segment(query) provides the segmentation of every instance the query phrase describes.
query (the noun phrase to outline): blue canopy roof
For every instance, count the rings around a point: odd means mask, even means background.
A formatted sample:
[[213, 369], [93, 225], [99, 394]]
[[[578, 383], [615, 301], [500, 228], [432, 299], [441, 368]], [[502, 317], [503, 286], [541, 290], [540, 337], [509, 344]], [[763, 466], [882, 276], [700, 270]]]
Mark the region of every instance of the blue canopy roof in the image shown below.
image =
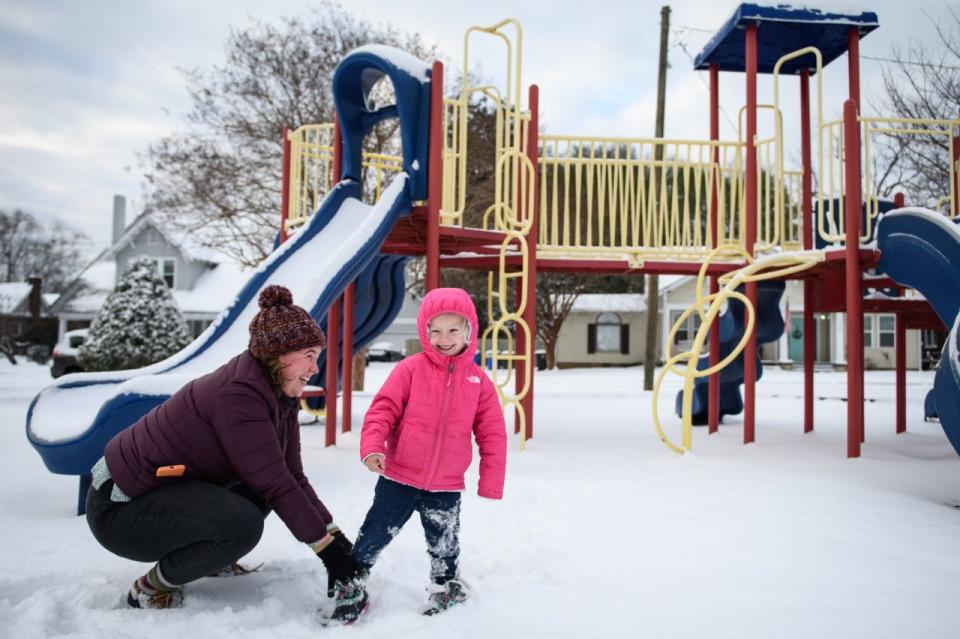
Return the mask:
[[[694, 60], [695, 70], [708, 70], [711, 64], [717, 64], [721, 71], [745, 71], [745, 27], [750, 24], [758, 24], [758, 73], [771, 73], [778, 59], [786, 54], [808, 46], [815, 46], [821, 51], [824, 67], [847, 51], [847, 32], [852, 27], [857, 27], [861, 38], [879, 26], [876, 13], [845, 14], [828, 12], [809, 8], [794, 8], [787, 5], [767, 6], [743, 2]], [[781, 68], [782, 73], [793, 74], [805, 68], [816, 73], [813, 56], [804, 56], [785, 63]]]

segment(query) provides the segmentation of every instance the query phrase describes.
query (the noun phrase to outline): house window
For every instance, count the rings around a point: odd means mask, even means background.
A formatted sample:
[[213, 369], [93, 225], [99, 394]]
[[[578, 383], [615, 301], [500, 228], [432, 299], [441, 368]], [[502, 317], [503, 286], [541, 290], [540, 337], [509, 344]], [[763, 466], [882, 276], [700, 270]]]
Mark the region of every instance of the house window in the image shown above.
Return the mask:
[[895, 346], [896, 320], [894, 315], [880, 315], [878, 318], [878, 343], [880, 348], [891, 348]]
[[609, 312], [605, 312], [598, 315], [597, 320], [597, 345], [597, 352], [620, 352], [621, 348], [620, 339], [620, 334], [621, 320], [617, 314]]
[[596, 322], [588, 325], [587, 354], [602, 353], [612, 353], [629, 354], [629, 326], [623, 323], [617, 313], [606, 312], [598, 314]]
[[864, 331], [863, 344], [864, 348], [873, 348], [873, 315], [864, 315], [863, 320]]
[[[692, 313], [677, 330], [674, 339], [674, 345], [692, 341], [695, 337], [696, 333], [700, 326], [701, 322], [699, 313]], [[670, 316], [671, 328], [675, 325], [683, 313], [683, 311], [671, 311]]]
[[158, 276], [162, 279], [169, 288], [174, 288], [175, 284], [176, 258], [149, 258], [154, 262]]

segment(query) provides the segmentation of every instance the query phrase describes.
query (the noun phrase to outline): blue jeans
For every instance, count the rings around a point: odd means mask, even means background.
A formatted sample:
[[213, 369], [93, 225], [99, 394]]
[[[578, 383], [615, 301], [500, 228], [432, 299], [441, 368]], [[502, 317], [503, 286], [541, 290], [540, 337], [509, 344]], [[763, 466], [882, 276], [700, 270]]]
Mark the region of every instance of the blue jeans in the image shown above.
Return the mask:
[[415, 511], [419, 513], [427, 544], [427, 551], [431, 559], [431, 578], [434, 583], [442, 584], [458, 576], [460, 513], [461, 496], [459, 492], [432, 492], [409, 486], [380, 477], [376, 485], [374, 501], [366, 516], [358, 535], [353, 551], [354, 557], [361, 569], [368, 572], [376, 561], [380, 553], [392, 540]]

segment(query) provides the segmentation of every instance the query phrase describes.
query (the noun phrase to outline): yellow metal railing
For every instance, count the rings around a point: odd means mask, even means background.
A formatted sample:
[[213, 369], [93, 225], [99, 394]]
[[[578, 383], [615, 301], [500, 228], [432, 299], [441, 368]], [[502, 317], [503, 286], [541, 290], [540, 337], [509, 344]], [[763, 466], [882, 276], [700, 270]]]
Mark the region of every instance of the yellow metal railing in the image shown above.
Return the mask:
[[[287, 231], [300, 225], [314, 212], [335, 182], [332, 174], [333, 162], [333, 123], [302, 126], [288, 134], [291, 148], [290, 167], [290, 183], [288, 207]], [[362, 162], [364, 192], [375, 200], [379, 199], [383, 186], [395, 175], [402, 170], [402, 157], [378, 153], [364, 152]]]
[[875, 219], [879, 213], [878, 202], [874, 185], [875, 177], [873, 173], [874, 168], [871, 156], [871, 150], [876, 144], [876, 138], [881, 136], [894, 137], [916, 137], [941, 138], [948, 160], [949, 192], [934, 205], [934, 209], [939, 209], [945, 201], [947, 205], [947, 215], [953, 218], [958, 217], [956, 184], [959, 167], [952, 157], [952, 148], [953, 140], [960, 132], [960, 119], [949, 120], [943, 119], [923, 119], [860, 117], [864, 154], [864, 188], [868, 219]]
[[[540, 152], [539, 254], [557, 257], [570, 257], [627, 255], [635, 260], [656, 256], [670, 256], [679, 259], [699, 259], [709, 251], [710, 211], [716, 201], [720, 243], [737, 243], [742, 240], [743, 146], [732, 142], [623, 138], [593, 138], [542, 134]], [[663, 160], [656, 161], [657, 147], [661, 147]], [[719, 154], [719, 162], [713, 162], [714, 150]]]
[[[948, 158], [949, 172], [948, 194], [939, 199], [932, 207], [937, 210], [946, 205], [945, 215], [958, 218], [956, 205], [958, 196], [956, 192], [957, 176], [960, 168], [949, 155], [953, 138], [960, 133], [960, 120], [859, 117], [862, 143], [863, 199], [866, 209], [860, 242], [870, 241], [879, 213], [879, 198], [877, 180], [875, 173], [874, 153], [879, 137], [925, 137], [942, 138]], [[845, 218], [844, 213], [845, 191], [843, 159], [845, 155], [843, 121], [826, 122], [821, 129], [821, 138], [825, 146], [824, 155], [826, 166], [821, 182], [822, 195], [818, 203], [818, 228], [821, 235], [829, 242], [845, 242]]]
[[302, 224], [316, 209], [333, 184], [332, 172], [334, 124], [315, 124], [302, 126], [287, 134], [291, 149], [290, 162], [290, 181], [287, 224], [287, 230]]

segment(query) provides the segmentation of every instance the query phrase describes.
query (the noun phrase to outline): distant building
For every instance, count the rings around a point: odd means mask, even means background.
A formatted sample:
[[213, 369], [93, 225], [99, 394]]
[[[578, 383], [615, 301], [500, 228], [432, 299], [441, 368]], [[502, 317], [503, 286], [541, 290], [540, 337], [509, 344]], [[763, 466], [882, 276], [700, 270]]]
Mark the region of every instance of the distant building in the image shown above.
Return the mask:
[[[137, 257], [146, 256], [156, 261], [158, 274], [167, 284], [194, 337], [198, 336], [235, 298], [250, 277], [252, 269], [229, 261], [223, 255], [195, 243], [188, 234], [176, 233], [165, 228], [149, 213], [142, 213], [128, 227], [125, 223], [125, 198], [115, 195], [113, 213], [113, 236], [111, 246], [89, 263], [68, 287], [67, 291], [49, 309], [58, 319], [56, 338], [68, 330], [88, 327], [130, 262]], [[397, 318], [375, 342], [388, 342], [403, 353], [408, 339], [417, 338], [416, 317], [419, 310], [420, 299], [408, 293]]]
[[52, 316], [50, 309], [51, 304], [57, 299], [58, 295], [43, 295], [41, 289], [42, 283], [39, 278], [32, 278], [29, 282], [0, 283], [0, 336], [8, 337], [14, 342], [27, 342], [46, 345], [52, 347], [57, 338], [56, 321]]
[[[556, 349], [557, 367], [632, 365], [643, 364], [646, 335], [646, 311], [645, 296], [632, 294], [586, 295], [579, 296], [560, 332]], [[801, 281], [789, 280], [779, 310], [785, 321], [785, 331], [778, 341], [762, 345], [760, 351], [763, 362], [784, 367], [803, 366], [803, 285]], [[658, 362], [663, 362], [671, 327], [696, 299], [696, 278], [689, 276], [660, 276]], [[894, 314], [864, 314], [864, 360], [866, 369], [891, 369], [895, 367], [895, 332], [896, 318]], [[815, 363], [836, 369], [846, 367], [846, 330], [844, 313], [825, 313], [815, 316]], [[933, 331], [907, 330], [906, 335], [906, 366], [911, 369], [927, 368], [934, 363], [938, 343], [942, 346], [942, 338]], [[674, 354], [689, 350], [700, 324], [699, 316], [694, 312], [675, 335], [669, 351]]]
[[236, 296], [249, 277], [250, 269], [227, 261], [225, 257], [192, 241], [189, 235], [174, 233], [160, 225], [149, 212], [139, 215], [129, 226], [125, 226], [125, 198], [116, 195], [114, 199], [112, 244], [84, 268], [65, 293], [50, 309], [59, 319], [58, 333], [89, 326], [129, 263], [136, 257], [145, 256], [155, 260], [158, 274], [167, 284], [194, 336], [198, 336]]

